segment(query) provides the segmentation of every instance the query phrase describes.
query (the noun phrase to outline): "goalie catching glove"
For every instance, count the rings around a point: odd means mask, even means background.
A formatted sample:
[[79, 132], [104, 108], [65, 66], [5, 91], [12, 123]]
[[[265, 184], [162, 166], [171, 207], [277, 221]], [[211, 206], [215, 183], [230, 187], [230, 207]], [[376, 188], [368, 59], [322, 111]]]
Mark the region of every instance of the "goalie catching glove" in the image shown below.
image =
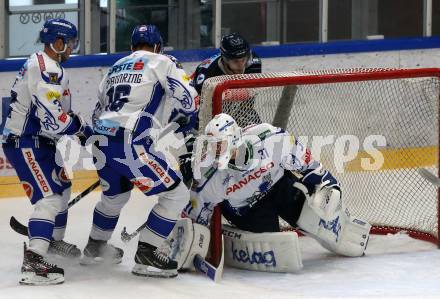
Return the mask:
[[343, 205], [341, 197], [340, 185], [330, 172], [324, 169], [320, 166], [305, 175], [299, 182], [295, 182], [294, 186], [302, 191], [306, 197], [306, 202], [309, 206], [312, 209], [322, 218], [326, 220], [334, 219], [343, 209]]
[[299, 218], [297, 224], [303, 232], [317, 240], [323, 247], [333, 252], [346, 256], [350, 256], [354, 257], [363, 255], [367, 246], [371, 225], [366, 221], [350, 215], [349, 211], [345, 208], [341, 197], [341, 193], [339, 184], [333, 176], [329, 172], [318, 167], [305, 175], [299, 182], [295, 182], [293, 186], [299, 189], [305, 194], [306, 200], [304, 204]]

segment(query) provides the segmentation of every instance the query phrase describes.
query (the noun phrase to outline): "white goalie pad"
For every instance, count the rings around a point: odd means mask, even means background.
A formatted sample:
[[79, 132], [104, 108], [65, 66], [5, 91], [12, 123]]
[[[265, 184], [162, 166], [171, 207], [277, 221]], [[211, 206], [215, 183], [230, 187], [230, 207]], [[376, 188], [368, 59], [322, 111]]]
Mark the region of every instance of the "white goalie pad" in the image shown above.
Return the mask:
[[175, 226], [170, 234], [161, 248], [161, 251], [165, 252], [170, 258], [178, 262], [178, 269], [194, 270], [194, 266], [193, 262], [194, 258], [197, 254], [204, 258], [205, 258], [208, 252], [210, 240], [210, 230], [206, 227], [192, 222], [192, 220], [188, 218], [184, 218], [177, 221]]
[[341, 255], [355, 257], [362, 256], [367, 246], [371, 225], [365, 221], [350, 215], [348, 210], [341, 211], [331, 220], [324, 220], [305, 202], [297, 224], [305, 233], [318, 241], [324, 248]]
[[223, 225], [222, 229], [224, 238], [225, 258], [225, 263], [230, 266], [237, 268], [255, 271], [276, 272], [286, 273], [299, 271], [303, 267], [301, 254], [299, 244], [298, 236], [296, 232], [260, 233], [253, 233], [237, 229], [227, 225]]

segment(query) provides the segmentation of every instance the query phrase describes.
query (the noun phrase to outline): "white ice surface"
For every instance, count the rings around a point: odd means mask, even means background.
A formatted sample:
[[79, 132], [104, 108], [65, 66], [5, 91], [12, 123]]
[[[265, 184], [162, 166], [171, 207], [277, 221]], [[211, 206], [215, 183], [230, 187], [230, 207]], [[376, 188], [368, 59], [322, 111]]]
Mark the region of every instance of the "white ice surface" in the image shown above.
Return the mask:
[[[26, 199], [0, 199], [0, 299], [8, 298], [39, 299], [103, 298], [110, 299], [135, 299], [190, 298], [194, 299], [211, 298], [232, 299], [255, 298], [440, 298], [440, 250], [433, 244], [412, 239], [403, 234], [390, 236], [373, 236], [370, 240], [366, 256], [361, 258], [346, 258], [335, 256], [319, 246], [315, 241], [308, 238], [300, 239], [305, 268], [298, 274], [281, 274], [253, 272], [229, 268], [225, 269], [222, 282], [217, 285], [200, 274], [194, 273], [181, 274], [175, 279], [159, 279], [138, 277], [131, 274], [137, 239], [125, 246], [121, 241], [119, 235], [124, 224], [131, 233], [145, 220], [147, 214], [155, 200], [151, 198], [146, 198], [136, 191], [127, 205], [123, 210], [111, 242], [125, 250], [125, 255], [121, 264], [114, 266], [87, 267], [81, 266], [76, 262], [57, 260], [58, 265], [64, 267], [66, 275], [64, 284], [55, 286], [31, 287], [18, 285], [20, 270], [24, 237], [17, 234], [9, 228], [9, 219], [12, 214], [25, 224], [31, 211], [31, 206]], [[79, 201], [70, 211], [66, 240], [75, 243], [81, 248], [85, 246], [89, 233], [94, 205], [99, 197], [99, 192], [95, 192]]]

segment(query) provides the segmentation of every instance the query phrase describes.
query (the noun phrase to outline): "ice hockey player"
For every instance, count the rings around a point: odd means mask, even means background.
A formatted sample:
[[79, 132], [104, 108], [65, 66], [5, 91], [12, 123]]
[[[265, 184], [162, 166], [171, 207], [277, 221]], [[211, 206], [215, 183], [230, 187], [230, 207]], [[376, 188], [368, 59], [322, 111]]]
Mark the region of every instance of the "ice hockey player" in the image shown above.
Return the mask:
[[[195, 147], [194, 177], [198, 179], [191, 192], [191, 203], [184, 209], [184, 215], [188, 216], [200, 224], [208, 225], [215, 205], [220, 205], [223, 216], [239, 230], [240, 240], [231, 240], [237, 242], [245, 240], [246, 233], [280, 232], [279, 216], [293, 227], [298, 227], [306, 234], [314, 238], [323, 246], [333, 252], [346, 256], [362, 256], [366, 247], [371, 226], [365, 221], [351, 216], [341, 197], [341, 187], [336, 178], [317, 161], [313, 160], [309, 150], [284, 130], [266, 123], [240, 128], [232, 117], [226, 114], [218, 114], [205, 127], [205, 136], [198, 137]], [[250, 244], [232, 244], [232, 263], [247, 263], [248, 269], [254, 269], [264, 258], [257, 259], [253, 253], [249, 254], [250, 248], [259, 248], [256, 243]], [[267, 240], [261, 238], [261, 248], [267, 248]], [[242, 246], [243, 250], [237, 255], [237, 246]], [[297, 268], [302, 267], [300, 258], [296, 264]], [[201, 165], [201, 172], [197, 175], [197, 169]], [[288, 254], [293, 255], [292, 249]], [[264, 271], [269, 271], [267, 266]]]
[[74, 24], [63, 19], [48, 19], [39, 33], [39, 39], [44, 45], [43, 51], [32, 54], [20, 70], [11, 90], [11, 103], [3, 133], [3, 149], [8, 160], [12, 163], [28, 197], [34, 206], [34, 210], [29, 219], [29, 246], [24, 248], [24, 261], [21, 269], [22, 275], [20, 283], [28, 285], [39, 285], [58, 284], [64, 282], [64, 270], [47, 262], [45, 256], [47, 252], [78, 259], [82, 252], [74, 245], [63, 241], [67, 220], [67, 205], [70, 195], [71, 184], [64, 171], [62, 165], [57, 165], [55, 158], [56, 152], [56, 140], [63, 135], [77, 135], [82, 142], [93, 133], [91, 128], [77, 115], [71, 111], [71, 97], [69, 89], [69, 81], [65, 70], [61, 65], [78, 46], [77, 30]]
[[[201, 94], [203, 84], [208, 78], [225, 75], [262, 73], [262, 64], [261, 60], [254, 51], [252, 51], [247, 41], [239, 33], [234, 33], [223, 36], [221, 40], [220, 53], [208, 58], [198, 65], [195, 71], [191, 76], [193, 85], [199, 94]], [[232, 108], [231, 115], [242, 123], [250, 124], [251, 123], [260, 123], [260, 118], [256, 111], [252, 108], [255, 100], [251, 99], [238, 104]], [[246, 102], [246, 106], [242, 105]]]
[[93, 216], [93, 224], [88, 243], [83, 252], [82, 264], [89, 264], [101, 262], [119, 263], [123, 255], [123, 250], [107, 243], [116, 227], [121, 210], [129, 199], [132, 188], [136, 185], [146, 196], [157, 195], [159, 200], [148, 216], [145, 229], [141, 231], [132, 274], [146, 276], [173, 277], [177, 275], [177, 263], [157, 250], [173, 228], [177, 218], [183, 208], [189, 202], [189, 191], [182, 181], [180, 172], [174, 169], [168, 159], [156, 148], [157, 132], [170, 123], [176, 122], [181, 126], [176, 131], [190, 130], [194, 127], [198, 106], [198, 95], [194, 88], [190, 86], [189, 78], [176, 60], [160, 53], [163, 46], [161, 34], [155, 25], [139, 25], [133, 31], [131, 38], [132, 53], [116, 62], [104, 77], [99, 87], [98, 102], [94, 114], [94, 127], [95, 133], [106, 137], [107, 143], [96, 148], [105, 155], [106, 163], [101, 169], [96, 163], [103, 192], [100, 200], [96, 205]]

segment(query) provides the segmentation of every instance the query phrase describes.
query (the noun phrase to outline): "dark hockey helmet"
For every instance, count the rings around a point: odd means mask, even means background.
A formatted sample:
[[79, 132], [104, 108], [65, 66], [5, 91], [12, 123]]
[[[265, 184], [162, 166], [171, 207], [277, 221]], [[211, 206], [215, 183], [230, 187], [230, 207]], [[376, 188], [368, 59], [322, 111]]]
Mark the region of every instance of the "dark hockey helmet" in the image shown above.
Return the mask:
[[163, 41], [160, 33], [158, 29], [155, 25], [139, 25], [134, 28], [131, 38], [131, 43], [132, 47], [136, 47], [140, 44], [146, 44], [152, 47], [155, 47], [155, 52], [162, 53], [163, 45]]
[[222, 37], [220, 49], [222, 57], [229, 59], [237, 59], [250, 56], [250, 47], [248, 43], [242, 36], [237, 33], [232, 33]]

